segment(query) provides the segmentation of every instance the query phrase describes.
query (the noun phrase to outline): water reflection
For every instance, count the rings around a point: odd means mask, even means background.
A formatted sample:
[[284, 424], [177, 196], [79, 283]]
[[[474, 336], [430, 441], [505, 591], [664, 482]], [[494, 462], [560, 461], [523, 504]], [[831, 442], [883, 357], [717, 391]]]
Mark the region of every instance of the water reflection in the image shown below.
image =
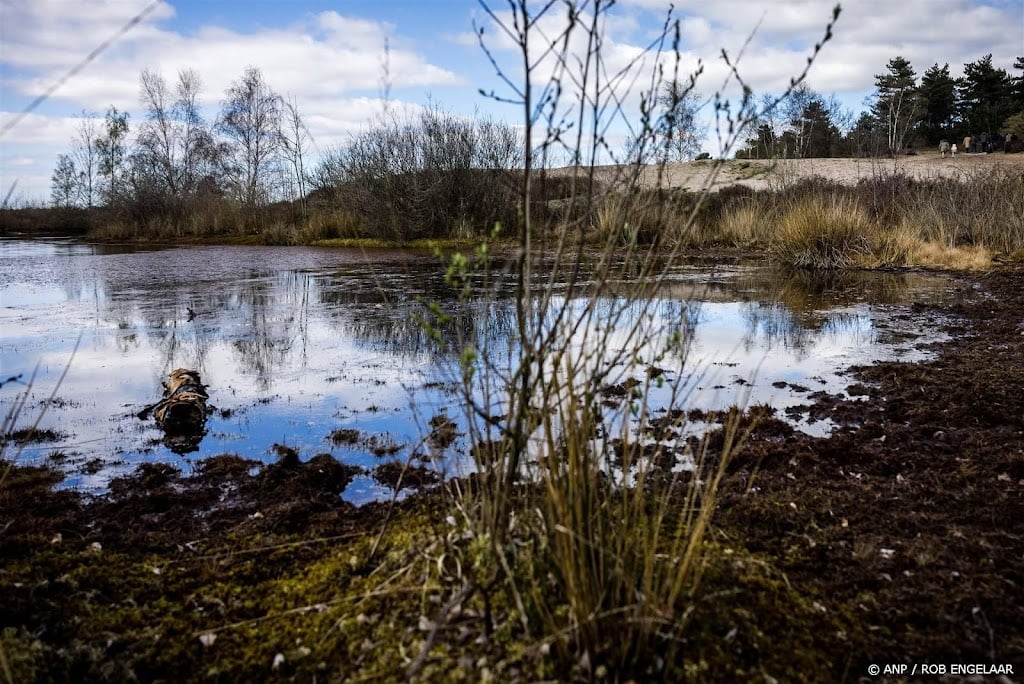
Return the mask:
[[[184, 462], [161, 446], [157, 428], [132, 416], [157, 398], [166, 372], [179, 367], [198, 369], [210, 389], [210, 402], [217, 407], [195, 459], [227, 451], [267, 461], [274, 442], [294, 446], [307, 456], [326, 450], [349, 462], [371, 468], [379, 460], [358, 445], [333, 444], [327, 437], [341, 427], [403, 445], [394, 457], [409, 457], [437, 410], [456, 418], [461, 412], [449, 383], [459, 375], [458, 356], [464, 342], [472, 339], [499, 368], [509, 357], [516, 324], [510, 283], [497, 268], [492, 287], [498, 295], [460, 301], [432, 255], [390, 252], [372, 253], [296, 248], [183, 248], [143, 251], [108, 249], [87, 245], [0, 240], [0, 374], [7, 377], [43, 364], [32, 398], [37, 405], [52, 390], [80, 330], [84, 340], [59, 395], [62, 400], [42, 424], [69, 435], [63, 442], [30, 448], [28, 457], [42, 459], [54, 449], [64, 451], [79, 469], [70, 481], [77, 486], [95, 487], [142, 460]], [[841, 391], [844, 382], [834, 374], [848, 365], [911, 351], [879, 344], [880, 328], [917, 333], [915, 320], [891, 317], [891, 305], [912, 298], [943, 297], [946, 281], [909, 274], [840, 273], [819, 277], [756, 266], [683, 265], [668, 273], [651, 314], [649, 330], [678, 331], [684, 343], [658, 363], [689, 384], [688, 403], [697, 408], [718, 408], [735, 402], [741, 385], [753, 400], [785, 408], [804, 400], [798, 393], [778, 387], [779, 381]], [[623, 307], [635, 307], [619, 296], [636, 284], [625, 279], [611, 284], [595, 309], [598, 325]], [[376, 486], [366, 479], [353, 498], [373, 497]], [[435, 302], [448, 317], [443, 323], [431, 317], [426, 305]], [[626, 344], [613, 329], [605, 338], [610, 351]], [[0, 409], [10, 406], [15, 390], [0, 387]], [[458, 464], [438, 462], [431, 467], [449, 471]], [[423, 325], [424, 319], [436, 323], [436, 337]], [[660, 342], [651, 337], [651, 359]]]

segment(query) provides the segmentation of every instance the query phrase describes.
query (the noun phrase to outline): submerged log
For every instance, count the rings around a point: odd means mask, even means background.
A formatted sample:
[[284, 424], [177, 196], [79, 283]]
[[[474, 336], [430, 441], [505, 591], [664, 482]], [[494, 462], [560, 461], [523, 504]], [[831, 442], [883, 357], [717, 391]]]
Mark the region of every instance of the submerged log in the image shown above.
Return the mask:
[[207, 406], [208, 394], [198, 372], [186, 369], [175, 369], [169, 373], [168, 379], [163, 382], [164, 390], [164, 398], [156, 404], [148, 407], [138, 414], [143, 420], [151, 413], [165, 433], [164, 443], [174, 452], [183, 453], [196, 450], [205, 433], [205, 420], [211, 409]]

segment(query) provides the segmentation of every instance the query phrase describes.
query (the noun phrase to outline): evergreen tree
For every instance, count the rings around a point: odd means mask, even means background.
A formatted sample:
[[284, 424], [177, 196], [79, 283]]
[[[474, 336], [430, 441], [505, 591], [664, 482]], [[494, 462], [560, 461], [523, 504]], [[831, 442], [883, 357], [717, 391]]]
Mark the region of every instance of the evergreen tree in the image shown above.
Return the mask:
[[875, 116], [867, 112], [862, 112], [860, 116], [844, 140], [844, 146], [850, 155], [860, 157], [875, 157], [880, 156], [887, 151], [887, 143], [880, 124]]
[[793, 130], [797, 135], [799, 156], [808, 158], [833, 156], [834, 144], [839, 139], [839, 132], [832, 120], [823, 100], [818, 96], [808, 101], [801, 112], [799, 118], [793, 121]]
[[876, 75], [875, 89], [875, 98], [872, 108], [872, 112], [885, 129], [887, 143], [890, 153], [897, 154], [902, 151], [908, 140], [908, 135], [920, 117], [922, 111], [921, 100], [916, 83], [916, 74], [909, 61], [900, 55], [888, 61], [886, 73]]
[[976, 136], [997, 132], [1005, 121], [1017, 111], [1013, 89], [1013, 80], [1005, 70], [994, 67], [992, 63], [992, 55], [989, 54], [977, 61], [965, 64], [963, 77], [957, 81], [958, 102], [962, 118], [969, 132]]
[[1017, 57], [1012, 68], [1022, 73], [1012, 79], [1013, 83], [1012, 90], [1016, 108], [1019, 112], [1024, 113], [1024, 56]]
[[835, 144], [839, 136], [839, 130], [835, 124], [838, 102], [828, 102], [817, 92], [805, 86], [799, 86], [793, 90], [785, 105], [785, 110], [788, 120], [788, 125], [782, 136], [782, 148], [785, 156], [796, 158], [823, 157], [832, 156]]
[[954, 136], [953, 128], [957, 112], [956, 91], [956, 81], [950, 76], [949, 65], [945, 64], [941, 67], [936, 63], [922, 74], [919, 92], [921, 98], [922, 114], [920, 130], [927, 143], [935, 145], [945, 138], [951, 140]]

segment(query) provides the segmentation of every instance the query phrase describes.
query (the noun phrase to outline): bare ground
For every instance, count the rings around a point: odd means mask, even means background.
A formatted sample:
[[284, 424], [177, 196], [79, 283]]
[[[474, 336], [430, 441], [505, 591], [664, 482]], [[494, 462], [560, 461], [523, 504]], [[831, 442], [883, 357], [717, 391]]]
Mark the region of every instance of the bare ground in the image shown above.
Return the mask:
[[[985, 173], [998, 166], [1013, 168], [1024, 172], [1024, 154], [960, 154], [955, 158], [943, 157], [936, 151], [927, 151], [918, 154], [889, 159], [829, 158], [767, 160], [730, 160], [719, 163], [710, 160], [671, 164], [662, 171], [652, 167], [642, 172], [642, 183], [682, 188], [694, 191], [715, 190], [734, 185], [747, 186], [758, 190], [777, 189], [805, 178], [819, 177], [846, 184], [853, 184], [862, 179], [897, 173], [920, 179], [942, 177], [965, 178], [972, 174]], [[620, 169], [602, 166], [598, 171], [598, 178], [609, 181], [614, 180]]]

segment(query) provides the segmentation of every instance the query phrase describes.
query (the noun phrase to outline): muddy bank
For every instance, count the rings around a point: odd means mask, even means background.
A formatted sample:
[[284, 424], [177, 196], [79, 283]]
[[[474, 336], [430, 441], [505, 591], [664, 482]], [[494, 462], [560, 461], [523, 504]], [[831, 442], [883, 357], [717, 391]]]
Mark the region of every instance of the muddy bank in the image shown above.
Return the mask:
[[[212, 681], [401, 679], [414, 667], [423, 679], [567, 680], [583, 674], [525, 639], [509, 600], [498, 587], [465, 601], [443, 630], [433, 629], [432, 619], [459, 591], [457, 565], [483, 562], [474, 546], [455, 533], [450, 505], [436, 494], [354, 508], [338, 497], [355, 473], [331, 457], [280, 451], [278, 464], [262, 465], [229, 455], [208, 459], [187, 479], [167, 465], [149, 465], [112, 484], [109, 494], [94, 498], [53, 488], [59, 476], [46, 469], [13, 468], [0, 487], [0, 645], [13, 681]], [[719, 509], [684, 662], [665, 664], [668, 680], [719, 681], [854, 681], [869, 677], [868, 665], [893, 663], [1012, 663], [1017, 681], [1024, 667], [1024, 391], [1024, 270], [1016, 269], [959, 280], [960, 296], [952, 306], [914, 305], [949, 330], [951, 340], [935, 345], [935, 359], [924, 363], [886, 363], [849, 369], [850, 398], [817, 393], [798, 412], [833, 420], [839, 427], [827, 440], [805, 436], [774, 420], [765, 420], [733, 462]]]
[[853, 399], [822, 396], [805, 411], [833, 419], [841, 427], [828, 439], [811, 439], [800, 435], [756, 436], [733, 465], [735, 487], [721, 506], [721, 535], [743, 542], [746, 551], [769, 558], [793, 588], [834, 617], [833, 632], [818, 634], [816, 647], [832, 655], [834, 675], [864, 676], [870, 663], [1010, 663], [1024, 668], [1024, 634], [1020, 629], [1024, 599], [1024, 272], [1016, 269], [962, 281], [960, 303], [944, 310], [953, 339], [937, 346], [938, 358], [920, 364], [886, 363], [849, 369]]

